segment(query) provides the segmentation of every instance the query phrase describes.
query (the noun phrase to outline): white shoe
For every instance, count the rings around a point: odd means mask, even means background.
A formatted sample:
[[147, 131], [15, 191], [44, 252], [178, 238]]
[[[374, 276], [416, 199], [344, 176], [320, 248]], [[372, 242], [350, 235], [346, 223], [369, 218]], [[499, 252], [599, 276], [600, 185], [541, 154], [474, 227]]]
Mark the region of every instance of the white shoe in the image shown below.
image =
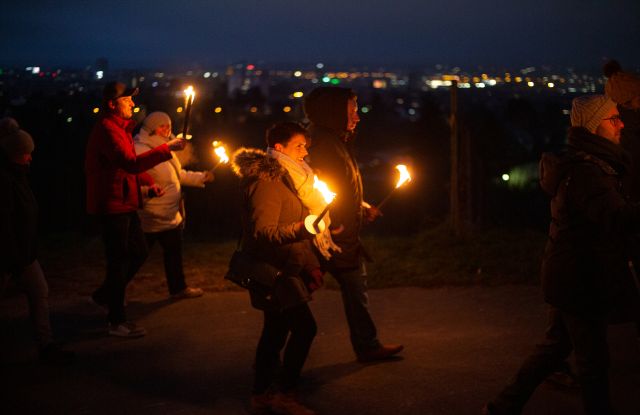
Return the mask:
[[128, 321], [116, 325], [110, 324], [108, 333], [111, 335], [120, 337], [133, 338], [141, 337], [146, 335], [146, 331], [143, 327], [136, 325], [134, 322]]

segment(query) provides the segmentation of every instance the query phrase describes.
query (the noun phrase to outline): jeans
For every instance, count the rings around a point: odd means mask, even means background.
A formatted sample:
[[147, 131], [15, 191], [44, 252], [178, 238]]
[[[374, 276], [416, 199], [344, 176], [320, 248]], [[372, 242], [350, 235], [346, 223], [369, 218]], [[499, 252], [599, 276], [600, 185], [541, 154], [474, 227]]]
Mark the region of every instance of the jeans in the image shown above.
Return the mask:
[[182, 226], [165, 231], [149, 233], [145, 233], [147, 244], [150, 249], [157, 240], [163, 249], [163, 255], [165, 274], [169, 291], [171, 295], [177, 294], [183, 291], [186, 287], [185, 278], [183, 270], [182, 243]]
[[119, 324], [126, 321], [124, 306], [124, 301], [126, 286], [133, 278], [148, 256], [148, 249], [138, 216], [136, 212], [105, 215], [102, 218], [102, 234], [106, 257], [106, 276], [101, 286], [94, 292], [93, 297], [97, 302], [107, 304], [109, 310], [108, 315], [108, 321], [113, 325]]
[[35, 260], [33, 263], [17, 271], [15, 276], [18, 283], [21, 288], [25, 293], [28, 301], [30, 321], [34, 329], [36, 340], [40, 351], [53, 341], [49, 314], [48, 293], [48, 286], [38, 260]]
[[536, 346], [535, 350], [525, 361], [512, 381], [491, 404], [496, 414], [520, 414], [526, 403], [537, 387], [541, 383], [551, 374], [566, 365], [565, 361], [573, 349], [575, 353], [578, 379], [581, 387], [581, 395], [586, 415], [605, 415], [615, 413], [611, 407], [608, 377], [609, 357], [606, 337], [607, 327], [607, 318], [588, 318], [572, 315], [550, 306], [548, 317], [549, 323], [544, 341]]
[[273, 385], [279, 367], [281, 350], [285, 347], [282, 363], [281, 377], [277, 386], [280, 391], [287, 392], [296, 388], [302, 368], [306, 360], [312, 343], [317, 331], [316, 323], [307, 303], [300, 305], [281, 311], [264, 311], [264, 323], [261, 337], [259, 341], [256, 353], [256, 368], [253, 394], [262, 394]]
[[329, 267], [328, 270], [340, 285], [344, 308], [346, 317], [350, 331], [350, 337], [353, 348], [356, 354], [360, 354], [370, 350], [379, 348], [381, 344], [377, 338], [377, 330], [368, 309], [368, 299], [366, 279], [366, 270], [363, 263], [361, 268], [349, 269], [344, 269]]

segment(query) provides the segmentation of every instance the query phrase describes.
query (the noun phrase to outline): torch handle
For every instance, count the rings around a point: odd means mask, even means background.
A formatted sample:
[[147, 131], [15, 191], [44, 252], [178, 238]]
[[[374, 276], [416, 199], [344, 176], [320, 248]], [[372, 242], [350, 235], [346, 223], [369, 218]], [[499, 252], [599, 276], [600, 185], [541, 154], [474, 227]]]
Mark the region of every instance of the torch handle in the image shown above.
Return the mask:
[[326, 206], [317, 218], [314, 220], [313, 225], [314, 229], [318, 229], [318, 226], [324, 216], [325, 216], [329, 209], [330, 204], [327, 204]]
[[396, 189], [395, 187], [391, 192], [389, 192], [385, 198], [375, 207], [380, 210], [382, 207], [390, 198], [394, 193]]
[[193, 100], [190, 96], [187, 101], [185, 112], [185, 117], [183, 125], [183, 132], [182, 136], [186, 141], [187, 137], [187, 134], [190, 115]]

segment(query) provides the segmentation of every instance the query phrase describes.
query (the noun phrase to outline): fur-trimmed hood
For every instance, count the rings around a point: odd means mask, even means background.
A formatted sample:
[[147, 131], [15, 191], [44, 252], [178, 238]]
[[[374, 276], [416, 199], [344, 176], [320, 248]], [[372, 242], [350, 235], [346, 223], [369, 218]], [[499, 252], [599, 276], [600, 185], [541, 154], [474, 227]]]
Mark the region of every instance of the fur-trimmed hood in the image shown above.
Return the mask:
[[267, 155], [267, 153], [261, 150], [253, 148], [246, 148], [242, 147], [232, 154], [231, 163], [232, 167], [235, 174], [244, 180], [259, 179], [271, 181], [278, 180], [286, 174], [286, 171], [277, 160]]

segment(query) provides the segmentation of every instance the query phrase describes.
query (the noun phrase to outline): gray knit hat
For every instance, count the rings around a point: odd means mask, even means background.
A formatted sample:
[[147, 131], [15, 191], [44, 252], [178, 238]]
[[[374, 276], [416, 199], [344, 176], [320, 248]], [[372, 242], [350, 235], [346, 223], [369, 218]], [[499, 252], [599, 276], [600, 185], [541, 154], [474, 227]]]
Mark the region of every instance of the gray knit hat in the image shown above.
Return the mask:
[[592, 133], [595, 133], [598, 126], [604, 118], [607, 113], [617, 105], [611, 99], [604, 95], [586, 95], [574, 99], [572, 104], [571, 119], [571, 125], [575, 127], [584, 127]]
[[171, 119], [167, 113], [158, 111], [157, 112], [153, 112], [148, 115], [144, 120], [141, 127], [149, 133], [153, 133], [158, 127], [164, 124], [172, 125]]
[[19, 128], [19, 126], [16, 120], [9, 117], [7, 117], [0, 120], [0, 149], [10, 158], [32, 153], [35, 147], [32, 137], [25, 131]]

